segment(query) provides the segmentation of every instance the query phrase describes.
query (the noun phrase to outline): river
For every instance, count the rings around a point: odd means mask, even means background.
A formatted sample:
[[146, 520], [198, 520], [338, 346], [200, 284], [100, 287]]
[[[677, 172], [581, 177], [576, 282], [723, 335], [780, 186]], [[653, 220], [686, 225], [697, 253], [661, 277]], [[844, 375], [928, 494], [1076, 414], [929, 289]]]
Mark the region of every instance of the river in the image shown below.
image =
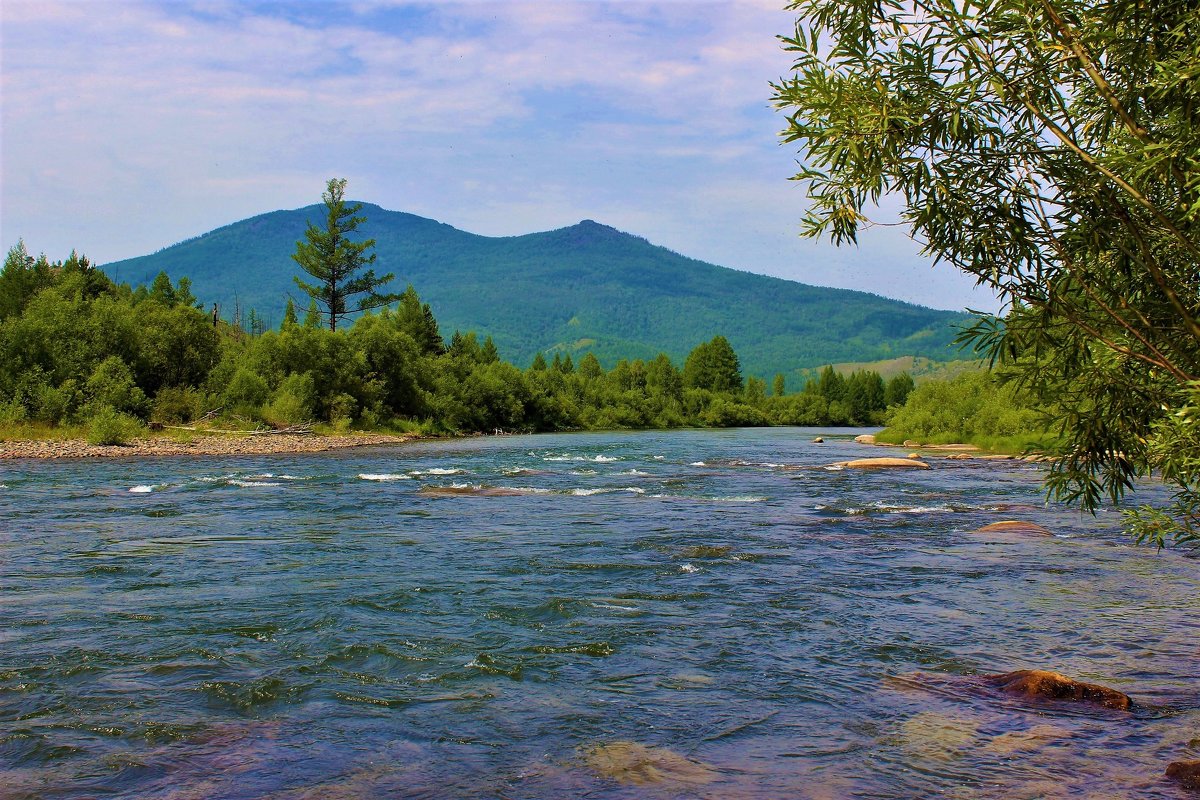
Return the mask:
[[[927, 457], [934, 469], [867, 472], [824, 468], [840, 459], [887, 454], [853, 443], [846, 432], [783, 429], [487, 437], [297, 456], [6, 463], [0, 470], [0, 798], [309, 798], [442, 797], [965, 798], [1183, 797], [1162, 775], [1168, 761], [1200, 757], [1200, 616], [1196, 560], [1130, 544], [1112, 511], [1093, 517], [1044, 503], [1036, 464]], [[1035, 666], [1121, 689], [1138, 703], [1132, 713], [1023, 701], [978, 690], [970, 677]], [[1035, 520], [1054, 537], [977, 534], [975, 528], [1002, 519]], [[631, 753], [644, 767], [621, 771]]]

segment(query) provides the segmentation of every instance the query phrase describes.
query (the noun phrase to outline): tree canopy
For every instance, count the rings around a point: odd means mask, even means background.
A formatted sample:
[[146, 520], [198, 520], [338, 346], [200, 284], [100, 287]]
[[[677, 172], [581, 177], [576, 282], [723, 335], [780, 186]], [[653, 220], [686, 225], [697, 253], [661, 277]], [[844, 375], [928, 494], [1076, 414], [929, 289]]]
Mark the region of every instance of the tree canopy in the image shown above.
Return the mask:
[[989, 355], [999, 375], [1025, 388], [1058, 418], [1066, 443], [1047, 480], [1052, 495], [1094, 510], [1106, 499], [1119, 502], [1137, 477], [1158, 473], [1179, 490], [1172, 508], [1134, 511], [1129, 519], [1137, 536], [1157, 542], [1200, 540], [1200, 394], [1200, 9], [1193, 3], [1129, 0], [798, 0], [796, 32], [782, 41], [795, 58], [793, 73], [775, 84], [775, 103], [789, 115], [784, 140], [802, 145], [806, 160], [796, 179], [805, 182], [812, 204], [803, 221], [804, 233], [852, 243], [885, 195], [904, 201], [899, 221], [931, 255], [973, 275], [1008, 303], [1004, 318], [982, 317], [963, 337]]
[[[378, 278], [372, 269], [361, 271], [377, 259], [374, 253], [367, 254], [375, 245], [374, 238], [356, 242], [349, 238], [367, 218], [355, 215], [361, 210], [361, 204], [348, 205], [345, 199], [346, 179], [329, 179], [322, 197], [327, 209], [326, 227], [322, 229], [309, 222], [305, 234], [305, 241], [297, 242], [293, 258], [305, 272], [318, 281], [311, 285], [295, 277], [295, 282], [303, 291], [324, 308], [331, 330], [336, 330], [338, 322], [353, 313], [384, 306], [401, 299], [399, 294], [381, 294], [377, 290], [396, 277], [390, 273]], [[357, 298], [354, 307], [349, 306], [350, 298]]]

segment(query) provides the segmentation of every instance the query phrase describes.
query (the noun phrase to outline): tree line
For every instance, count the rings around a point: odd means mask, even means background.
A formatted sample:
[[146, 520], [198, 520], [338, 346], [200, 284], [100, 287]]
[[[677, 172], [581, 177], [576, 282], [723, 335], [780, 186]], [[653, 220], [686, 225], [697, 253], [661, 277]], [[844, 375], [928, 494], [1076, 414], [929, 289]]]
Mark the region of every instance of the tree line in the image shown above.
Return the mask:
[[385, 428], [449, 433], [701, 426], [881, 424], [887, 406], [902, 404], [913, 384], [907, 373], [885, 382], [875, 371], [862, 370], [845, 377], [829, 367], [799, 392], [787, 393], [783, 375], [771, 382], [743, 376], [737, 354], [722, 335], [698, 344], [680, 367], [664, 354], [649, 360], [625, 359], [606, 370], [594, 354], [540, 353], [526, 369], [504, 361], [491, 339], [457, 331], [446, 341], [430, 308], [411, 286], [390, 305], [333, 328], [314, 298], [302, 316], [289, 299], [279, 329], [256, 333], [213, 318], [193, 296], [189, 280], [160, 274], [149, 287], [118, 284], [75, 252], [62, 262], [32, 257], [21, 242], [8, 252], [0, 278], [0, 422], [55, 425], [126, 422], [184, 423], [217, 409], [228, 418], [280, 427], [306, 422], [324, 422], [336, 428]]

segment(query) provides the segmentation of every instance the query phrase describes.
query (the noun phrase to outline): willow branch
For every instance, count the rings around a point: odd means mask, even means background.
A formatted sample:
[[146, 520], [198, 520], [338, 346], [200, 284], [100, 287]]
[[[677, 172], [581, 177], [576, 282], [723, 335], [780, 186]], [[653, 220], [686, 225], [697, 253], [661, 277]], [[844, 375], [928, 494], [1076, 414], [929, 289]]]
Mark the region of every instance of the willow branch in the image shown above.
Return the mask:
[[1120, 100], [1111, 86], [1097, 67], [1095, 62], [1070, 24], [1066, 21], [1049, 0], [1040, 0], [1042, 7], [1060, 34], [1066, 41], [1100, 94], [1114, 111], [1131, 134], [1144, 144], [1151, 143], [1147, 130], [1137, 124], [1128, 110]]

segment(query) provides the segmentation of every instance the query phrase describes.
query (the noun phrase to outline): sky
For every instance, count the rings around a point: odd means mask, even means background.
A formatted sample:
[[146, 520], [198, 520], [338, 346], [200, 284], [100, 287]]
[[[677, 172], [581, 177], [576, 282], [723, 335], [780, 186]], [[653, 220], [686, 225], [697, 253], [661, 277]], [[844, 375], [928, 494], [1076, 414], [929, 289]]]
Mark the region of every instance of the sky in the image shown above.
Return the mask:
[[792, 32], [796, 17], [774, 1], [585, 2], [572, 0], [411, 3], [398, 1], [142, 2], [99, 0], [2, 0], [0, 15], [0, 242], [6, 250], [22, 238], [30, 251], [61, 259], [74, 248], [100, 264], [148, 253], [252, 215], [317, 203], [329, 177], [346, 177], [350, 197], [494, 237], [550, 230], [591, 218], [705, 262], [819, 285], [863, 290], [936, 308], [996, 310], [1000, 304], [966, 275], [922, 256], [900, 227], [875, 227], [861, 235], [858, 248], [803, 239], [798, 225], [807, 204], [803, 184], [790, 180], [802, 155], [779, 139], [785, 116], [772, 107], [770, 82], [787, 74], [791, 62], [776, 37]]

